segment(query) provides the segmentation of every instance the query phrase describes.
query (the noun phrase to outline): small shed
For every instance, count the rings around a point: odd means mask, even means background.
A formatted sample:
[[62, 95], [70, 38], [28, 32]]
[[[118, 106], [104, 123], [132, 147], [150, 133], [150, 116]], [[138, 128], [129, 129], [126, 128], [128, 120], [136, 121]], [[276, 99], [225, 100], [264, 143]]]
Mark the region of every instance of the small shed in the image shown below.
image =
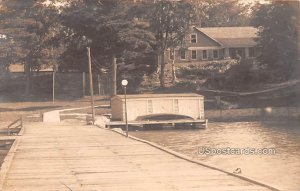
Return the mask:
[[[135, 121], [142, 116], [148, 116], [160, 114], [172, 114], [189, 117], [195, 119], [199, 119], [204, 120], [204, 96], [193, 93], [186, 93], [184, 94], [143, 94], [127, 95], [127, 115], [128, 121]], [[125, 95], [116, 95], [111, 99], [112, 119], [114, 121], [125, 121]]]

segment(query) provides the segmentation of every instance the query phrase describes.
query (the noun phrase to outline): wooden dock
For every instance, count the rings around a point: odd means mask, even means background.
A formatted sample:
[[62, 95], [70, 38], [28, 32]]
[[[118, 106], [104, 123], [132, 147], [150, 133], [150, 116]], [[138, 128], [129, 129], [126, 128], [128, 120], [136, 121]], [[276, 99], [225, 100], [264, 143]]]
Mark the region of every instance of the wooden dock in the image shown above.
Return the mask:
[[111, 131], [91, 126], [80, 126], [64, 124], [56, 125], [46, 125], [42, 123], [25, 124], [25, 130], [22, 136], [18, 137], [18, 141], [12, 162], [3, 183], [3, 191], [50, 191], [54, 190], [65, 191], [112, 191], [125, 191], [129, 190], [158, 191], [178, 190], [187, 191], [199, 190], [208, 191], [264, 191], [269, 189], [253, 183], [207, 167], [192, 163], [149, 145], [123, 136]]

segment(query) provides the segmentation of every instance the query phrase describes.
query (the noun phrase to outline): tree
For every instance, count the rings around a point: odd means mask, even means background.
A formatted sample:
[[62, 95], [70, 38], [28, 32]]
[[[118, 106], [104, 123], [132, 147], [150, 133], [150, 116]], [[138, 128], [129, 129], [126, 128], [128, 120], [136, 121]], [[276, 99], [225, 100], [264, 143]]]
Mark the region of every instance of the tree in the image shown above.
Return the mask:
[[[94, 62], [93, 63], [94, 68], [98, 67], [101, 68], [112, 69], [112, 63], [111, 61], [116, 55], [118, 63], [124, 63], [124, 66], [118, 71], [123, 73], [131, 81], [131, 85], [137, 85], [145, 72], [148, 65], [152, 66], [153, 45], [155, 41], [153, 34], [134, 21], [130, 16], [130, 6], [119, 0], [107, 0], [97, 1], [85, 0], [80, 2], [72, 3], [62, 11], [61, 19], [65, 36], [63, 38], [64, 42], [66, 42], [66, 50], [62, 56], [62, 58], [65, 64], [61, 66], [66, 69], [70, 68], [82, 70], [86, 70], [86, 59], [85, 48], [87, 45], [84, 39], [89, 39], [89, 44]], [[133, 66], [133, 70], [126, 70], [127, 66]]]
[[202, 27], [219, 27], [240, 26], [245, 26], [249, 24], [250, 20], [250, 4], [244, 4], [240, 2], [242, 1], [236, 0], [188, 0], [193, 6], [195, 10], [197, 18], [195, 24]]
[[157, 52], [160, 69], [160, 83], [161, 87], [165, 87], [165, 76], [164, 72], [165, 68], [164, 54], [167, 49], [174, 49], [174, 47], [179, 46], [183, 43], [185, 35], [189, 32], [190, 26], [194, 17], [192, 5], [184, 1], [177, 1], [161, 0], [154, 3], [147, 7], [148, 11], [150, 11], [148, 17], [150, 24], [150, 29], [154, 32], [156, 39], [156, 46], [155, 48]]
[[254, 8], [254, 16], [252, 22], [253, 25], [259, 29], [257, 42], [260, 49], [262, 53], [258, 60], [261, 65], [267, 67], [270, 71], [274, 71], [278, 74], [277, 78], [288, 79], [295, 71], [299, 70], [299, 49], [298, 45], [299, 39], [299, 1], [272, 1], [268, 4], [257, 4]]
[[2, 5], [0, 21], [1, 23], [1, 28], [4, 34], [13, 42], [14, 50], [16, 50], [12, 53], [14, 56], [14, 61], [24, 63], [25, 72], [27, 76], [26, 91], [27, 95], [29, 93], [31, 85], [31, 79], [32, 71], [40, 69], [42, 65], [47, 64], [49, 57], [49, 48], [47, 42], [49, 38], [49, 30], [51, 26], [52, 22], [51, 18], [52, 18], [54, 10], [50, 9], [46, 9], [42, 2], [39, 2], [31, 0], [25, 1], [18, 0], [16, 1], [2, 1]]
[[15, 43], [13, 39], [10, 39], [5, 36], [7, 35], [2, 35], [0, 38], [0, 71], [6, 70], [7, 72], [9, 69], [9, 65], [15, 62], [17, 57], [16, 53], [17, 53], [16, 47], [14, 45]]

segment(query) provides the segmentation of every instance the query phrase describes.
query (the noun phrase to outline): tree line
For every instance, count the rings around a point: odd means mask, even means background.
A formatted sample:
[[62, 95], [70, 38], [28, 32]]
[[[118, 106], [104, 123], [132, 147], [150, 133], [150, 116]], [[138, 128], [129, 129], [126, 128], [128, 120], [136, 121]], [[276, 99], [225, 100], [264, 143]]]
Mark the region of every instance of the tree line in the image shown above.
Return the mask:
[[0, 33], [2, 37], [0, 41], [0, 65], [5, 68], [12, 63], [19, 63], [24, 65], [28, 83], [26, 88], [27, 92], [30, 91], [32, 72], [40, 70], [42, 66], [50, 66], [60, 71], [87, 71], [86, 47], [90, 46], [93, 64], [93, 70], [99, 73], [111, 71], [112, 60], [117, 57], [117, 62], [120, 66], [121, 73], [120, 77], [126, 77], [132, 80], [132, 84], [138, 84], [142, 81], [142, 77], [156, 71], [159, 66], [160, 86], [164, 87], [164, 69], [165, 65], [164, 56], [165, 50], [181, 46], [187, 33], [192, 25], [204, 27], [235, 26], [245, 26], [252, 25], [259, 28], [258, 45], [262, 50], [262, 54], [259, 60], [261, 64], [271, 67], [276, 66], [283, 68], [288, 65], [290, 70], [300, 63], [297, 61], [298, 51], [299, 5], [280, 1], [272, 1], [268, 4], [263, 5], [257, 4], [253, 6], [241, 3], [237, 0], [195, 0], [177, 1], [163, 0], [152, 3], [142, 2], [138, 3], [128, 0], [91, 0], [53, 1], [17, 0], [13, 1], [2, 0], [0, 10]]

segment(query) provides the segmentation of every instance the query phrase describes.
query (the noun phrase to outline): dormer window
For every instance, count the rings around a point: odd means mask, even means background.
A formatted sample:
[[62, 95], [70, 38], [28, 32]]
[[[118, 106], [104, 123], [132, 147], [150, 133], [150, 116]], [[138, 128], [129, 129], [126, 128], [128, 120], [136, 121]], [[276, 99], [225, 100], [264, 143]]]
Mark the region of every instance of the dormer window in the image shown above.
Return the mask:
[[197, 35], [195, 34], [191, 34], [191, 43], [197, 43]]

